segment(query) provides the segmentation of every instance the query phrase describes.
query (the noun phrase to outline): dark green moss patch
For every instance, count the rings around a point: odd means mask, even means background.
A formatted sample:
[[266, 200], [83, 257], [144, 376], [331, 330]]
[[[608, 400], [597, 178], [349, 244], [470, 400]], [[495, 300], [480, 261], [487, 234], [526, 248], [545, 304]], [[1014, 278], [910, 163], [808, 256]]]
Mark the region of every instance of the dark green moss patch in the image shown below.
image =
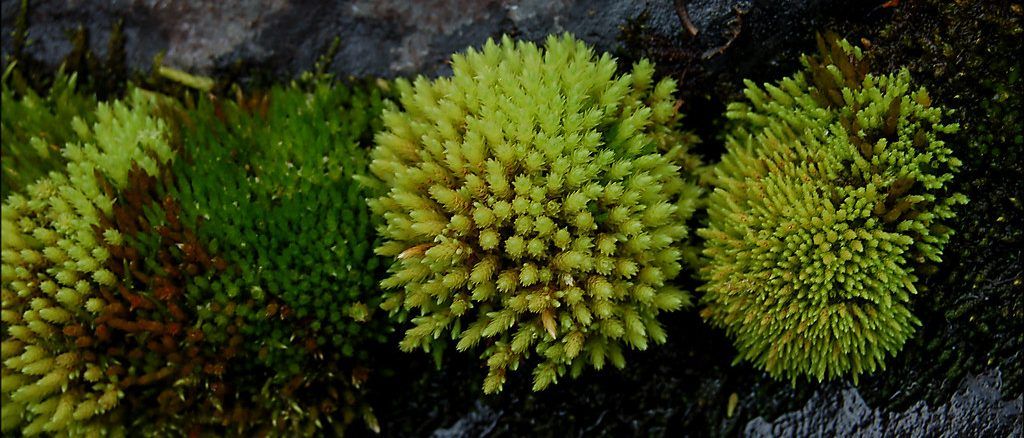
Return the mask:
[[933, 100], [955, 110], [952, 119], [960, 123], [960, 131], [947, 140], [965, 165], [955, 187], [971, 199], [951, 225], [955, 232], [937, 272], [926, 280], [914, 310], [924, 323], [919, 333], [891, 363], [889, 371], [865, 380], [860, 387], [870, 405], [904, 407], [921, 398], [940, 405], [966, 376], [998, 366], [1004, 380], [1004, 396], [1011, 399], [1023, 393], [1022, 352], [1024, 348], [1024, 297], [1022, 289], [1024, 234], [1024, 163], [1024, 138], [1024, 103], [1020, 92], [1022, 68], [1019, 52], [1024, 54], [1024, 11], [1019, 3], [979, 1], [945, 2], [903, 2], [894, 12], [893, 21], [879, 31], [861, 24], [874, 48], [872, 52], [877, 68], [908, 67], [916, 81], [929, 88]]

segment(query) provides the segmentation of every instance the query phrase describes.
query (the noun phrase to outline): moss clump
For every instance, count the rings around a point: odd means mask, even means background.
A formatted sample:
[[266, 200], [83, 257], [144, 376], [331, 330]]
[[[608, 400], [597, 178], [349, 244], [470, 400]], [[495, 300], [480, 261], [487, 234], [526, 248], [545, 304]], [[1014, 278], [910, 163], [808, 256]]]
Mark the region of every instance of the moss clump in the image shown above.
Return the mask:
[[992, 54], [1024, 52], [1024, 12], [1019, 3], [970, 0], [955, 2], [928, 0], [903, 3], [884, 19], [884, 28], [872, 22], [862, 27], [872, 44], [869, 54], [877, 65], [907, 67], [917, 82], [928, 87], [931, 98], [956, 112], [951, 116], [960, 126], [960, 131], [945, 140], [961, 146], [956, 155], [965, 163], [956, 179], [957, 188], [970, 198], [969, 211], [960, 214], [949, 226], [957, 231], [948, 245], [940, 271], [926, 280], [930, 292], [915, 300], [914, 314], [922, 320], [921, 333], [908, 342], [904, 354], [887, 363], [887, 373], [861, 382], [859, 388], [870, 405], [903, 410], [923, 399], [930, 405], [945, 404], [964, 379], [998, 367], [1001, 377], [1004, 400], [1019, 396], [1024, 388], [1024, 335], [1019, 321], [1024, 320], [1024, 296], [1020, 292], [1020, 270], [1006, 268], [1024, 265], [1020, 248], [1024, 246], [1024, 207], [1020, 193], [1024, 193], [1024, 101], [1022, 97], [1024, 66], [1018, 57]]
[[967, 202], [963, 195], [950, 192], [947, 186], [961, 164], [941, 139], [958, 127], [941, 123], [942, 109], [933, 107], [925, 89], [911, 91], [908, 71], [885, 75], [871, 75], [859, 49], [841, 41], [819, 39], [820, 56], [803, 57], [805, 70], [774, 85], [757, 86], [748, 82], [745, 94], [749, 101], [730, 104], [727, 115], [736, 125], [727, 138], [727, 152], [711, 178], [716, 189], [709, 199], [709, 225], [698, 232], [706, 239], [703, 295], [704, 317], [734, 337], [741, 357], [779, 378], [857, 376], [883, 366], [884, 357], [897, 353], [919, 323], [908, 308], [919, 274], [932, 272], [952, 231], [942, 224], [954, 216], [953, 206]]
[[[128, 187], [131, 172], [153, 175], [173, 156], [165, 123], [153, 115], [158, 105], [158, 96], [135, 89], [125, 101], [97, 105], [92, 127], [77, 117], [71, 124], [74, 134], [82, 143], [70, 143], [61, 152], [68, 163], [62, 172], [53, 172], [7, 198], [2, 207], [2, 321], [3, 431], [20, 430], [23, 434], [101, 432], [118, 426], [101, 413], [115, 415], [128, 388], [174, 373], [161, 349], [162, 337], [178, 330], [158, 318], [160, 311], [148, 308], [129, 314], [128, 304], [121, 299], [132, 292], [122, 289], [121, 278], [108, 262], [115, 258], [106, 246], [121, 239], [118, 233], [97, 233], [114, 219], [116, 191]], [[155, 347], [147, 348], [147, 342], [156, 342]]]
[[189, 115], [194, 124], [182, 134], [182, 160], [176, 161], [168, 194], [179, 206], [176, 214], [200, 247], [223, 258], [224, 268], [213, 275], [188, 277], [182, 284], [184, 299], [194, 311], [201, 336], [227, 356], [221, 375], [224, 391], [216, 397], [224, 412], [208, 409], [200, 423], [244, 434], [308, 432], [320, 429], [339, 431], [355, 418], [364, 417], [373, 429], [377, 420], [358, 397], [358, 388], [368, 375], [368, 346], [387, 337], [386, 318], [373, 318], [381, 297], [376, 283], [384, 267], [372, 251], [375, 241], [373, 220], [361, 190], [352, 178], [365, 172], [369, 160], [366, 148], [382, 107], [379, 89], [317, 81], [304, 88], [296, 85], [279, 87], [233, 100], [202, 101]]
[[[395, 313], [411, 312], [412, 324], [400, 346], [405, 350], [441, 348], [443, 335], [457, 341], [458, 351], [478, 347], [489, 369], [484, 385], [485, 392], [499, 392], [509, 371], [525, 366], [534, 354], [534, 390], [543, 389], [565, 373], [577, 375], [588, 365], [600, 370], [607, 363], [624, 367], [623, 346], [644, 350], [650, 342], [663, 343], [666, 335], [655, 317], [662, 311], [673, 311], [689, 303], [689, 295], [668, 283], [680, 272], [681, 243], [689, 236], [685, 221], [693, 213], [699, 189], [679, 174], [679, 167], [658, 151], [679, 120], [670, 79], [654, 84], [650, 63], [638, 62], [630, 74], [617, 75], [614, 59], [607, 55], [599, 57], [571, 36], [549, 37], [544, 48], [506, 38], [452, 57], [453, 77], [397, 83], [402, 109], [394, 107], [384, 110], [384, 131], [377, 135], [371, 168], [388, 192], [370, 203], [386, 224], [379, 230], [386, 240], [376, 253], [396, 258], [383, 285], [396, 291], [389, 293], [383, 307]], [[677, 156], [686, 157], [686, 144], [678, 144]]]
[[66, 144], [49, 172], [3, 203], [3, 430], [26, 434], [103, 431], [134, 434], [183, 435], [204, 432], [272, 435], [323, 430], [339, 433], [357, 417], [376, 430], [376, 418], [360, 397], [360, 385], [370, 376], [368, 345], [383, 340], [389, 331], [385, 319], [372, 317], [381, 299], [375, 283], [384, 267], [372, 252], [374, 220], [353, 176], [365, 172], [369, 159], [366, 149], [382, 106], [376, 87], [348, 86], [315, 79], [230, 101], [203, 99], [197, 106], [187, 99], [185, 108], [165, 97], [135, 89], [125, 101], [97, 105], [91, 126], [78, 117], [70, 124], [77, 142]]

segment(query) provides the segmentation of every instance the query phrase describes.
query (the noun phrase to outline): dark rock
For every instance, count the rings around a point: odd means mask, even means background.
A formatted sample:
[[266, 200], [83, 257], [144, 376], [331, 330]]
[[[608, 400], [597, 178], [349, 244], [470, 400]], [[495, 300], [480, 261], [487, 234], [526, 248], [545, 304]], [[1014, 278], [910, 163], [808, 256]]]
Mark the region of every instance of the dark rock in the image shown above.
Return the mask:
[[[268, 68], [277, 74], [289, 76], [309, 69], [335, 36], [343, 43], [334, 60], [334, 70], [344, 75], [389, 77], [419, 73], [438, 74], [446, 71], [445, 63], [451, 53], [507, 33], [524, 39], [539, 40], [552, 33], [571, 32], [602, 50], [615, 48], [620, 25], [649, 8], [663, 15], [672, 13], [665, 2], [600, 0], [591, 2], [566, 0], [550, 1], [449, 0], [425, 2], [355, 0], [338, 2], [291, 0], [171, 2], [138, 0], [107, 1], [87, 0], [79, 1], [31, 1], [28, 17], [32, 56], [54, 68], [71, 49], [66, 33], [80, 26], [87, 27], [94, 48], [104, 47], [114, 22], [123, 18], [129, 69], [148, 70], [154, 56], [163, 51], [165, 65], [206, 75], [238, 66]], [[11, 36], [21, 1], [3, 0], [2, 47], [5, 56], [12, 52]]]
[[814, 395], [801, 410], [785, 414], [770, 422], [760, 416], [747, 424], [744, 434], [751, 437], [850, 436], [876, 437], [889, 436], [921, 437], [938, 436], [1022, 436], [1022, 396], [1009, 400], [1002, 400], [1002, 380], [998, 369], [967, 378], [947, 403], [937, 407], [930, 407], [922, 400], [904, 411], [893, 412], [870, 407], [856, 388], [851, 387], [837, 391], [823, 391]]
[[[157, 53], [164, 53], [164, 64], [199, 74], [213, 74], [238, 69], [267, 69], [278, 76], [290, 76], [309, 69], [335, 37], [341, 38], [341, 47], [334, 59], [334, 71], [344, 75], [389, 77], [421, 73], [431, 75], [446, 73], [445, 63], [451, 53], [482, 44], [488, 38], [508, 34], [537, 42], [552, 33], [571, 32], [601, 51], [620, 50], [628, 59], [637, 48], [619, 44], [620, 28], [643, 13], [647, 31], [673, 38], [680, 29], [680, 10], [686, 10], [699, 32], [692, 47], [713, 71], [736, 64], [747, 71], [809, 31], [808, 21], [817, 22], [824, 11], [832, 13], [837, 0], [787, 0], [783, 1], [721, 0], [668, 1], [574, 0], [446, 0], [426, 2], [356, 0], [336, 2], [285, 0], [168, 2], [152, 0], [84, 0], [72, 2], [51, 0], [30, 2], [28, 35], [33, 47], [27, 52], [43, 63], [54, 68], [71, 49], [67, 33], [81, 26], [88, 30], [93, 47], [102, 55], [113, 24], [123, 18], [128, 68], [137, 71], [149, 69]], [[11, 34], [21, 1], [2, 0], [2, 52], [8, 56], [12, 50]], [[753, 50], [732, 51], [723, 60], [713, 59], [740, 40], [757, 41]]]
[[454, 438], [470, 436], [479, 437], [484, 437], [489, 435], [495, 428], [501, 416], [500, 412], [496, 412], [488, 406], [478, 401], [471, 412], [450, 426], [435, 430], [432, 435], [433, 438]]
[[[799, 67], [800, 55], [814, 49], [814, 32], [827, 30], [846, 20], [862, 21], [876, 14], [877, 4], [871, 1], [855, 2], [840, 0], [673, 0], [668, 13], [652, 9], [626, 24], [621, 35], [624, 47], [620, 52], [623, 62], [632, 62], [642, 57], [653, 61], [661, 75], [675, 78], [680, 83], [679, 92], [691, 127], [701, 138], [714, 138], [721, 130], [721, 117], [726, 102], [737, 99], [745, 78], [759, 83], [770, 81], [789, 75]], [[683, 20], [688, 15], [696, 34], [688, 31]], [[717, 150], [709, 149], [707, 154], [719, 154]]]

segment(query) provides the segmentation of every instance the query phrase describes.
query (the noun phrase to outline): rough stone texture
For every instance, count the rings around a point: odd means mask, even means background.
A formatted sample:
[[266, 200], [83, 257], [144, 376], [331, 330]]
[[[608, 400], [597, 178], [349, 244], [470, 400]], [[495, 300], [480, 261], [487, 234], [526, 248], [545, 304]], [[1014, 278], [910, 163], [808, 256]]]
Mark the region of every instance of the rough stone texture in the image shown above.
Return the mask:
[[[438, 75], [448, 71], [445, 62], [451, 53], [504, 34], [537, 41], [552, 33], [570, 32], [602, 51], [617, 51], [626, 58], [632, 58], [619, 41], [620, 28], [643, 14], [647, 30], [672, 38], [680, 31], [680, 11], [687, 10], [698, 33], [688, 44], [702, 70], [763, 70], [764, 63], [779, 63], [778, 52], [802, 38], [822, 18], [847, 11], [841, 0], [694, 0], [690, 1], [656, 0], [440, 0], [429, 2], [398, 0], [358, 0], [327, 2], [311, 0], [164, 1], [159, 0], [47, 0], [30, 2], [29, 33], [31, 55], [47, 65], [56, 66], [71, 49], [67, 33], [83, 25], [88, 31], [92, 44], [102, 56], [113, 24], [123, 18], [128, 69], [147, 70], [158, 53], [164, 53], [164, 64], [202, 75], [249, 69], [269, 70], [279, 76], [290, 76], [308, 69], [336, 36], [342, 40], [341, 48], [334, 59], [333, 70], [341, 75], [390, 77], [415, 74]], [[12, 49], [10, 37], [21, 1], [2, 0], [2, 51], [6, 56]], [[742, 42], [757, 41], [755, 49]]]
[[434, 438], [455, 438], [469, 435], [481, 437], [489, 435], [495, 428], [501, 417], [501, 412], [497, 412], [480, 401], [478, 401], [473, 405], [473, 410], [450, 426], [437, 429], [430, 435]]
[[[596, 1], [560, 0], [442, 0], [431, 2], [396, 0], [360, 0], [333, 2], [298, 0], [168, 1], [146, 0], [51, 0], [31, 2], [28, 20], [32, 55], [53, 67], [72, 49], [65, 33], [80, 26], [87, 27], [94, 47], [104, 47], [113, 23], [123, 17], [129, 69], [148, 69], [156, 53], [165, 52], [165, 65], [207, 75], [236, 65], [265, 67], [287, 76], [308, 69], [336, 36], [343, 42], [334, 60], [334, 70], [345, 75], [389, 77], [419, 73], [436, 74], [446, 71], [445, 61], [451, 53], [506, 33], [530, 40], [540, 40], [550, 33], [571, 32], [602, 50], [614, 49], [619, 26], [648, 8], [663, 16], [670, 10], [666, 2], [600, 0]], [[2, 47], [5, 55], [11, 51], [10, 36], [21, 1], [3, 0]]]
[[770, 422], [760, 416], [747, 424], [743, 435], [754, 437], [849, 436], [874, 437], [891, 436], [916, 437], [945, 436], [973, 436], [977, 437], [1022, 436], [1022, 400], [1020, 396], [1012, 400], [1002, 400], [1001, 393], [1002, 380], [999, 372], [995, 370], [966, 379], [947, 403], [937, 407], [930, 407], [922, 400], [905, 411], [892, 412], [870, 407], [855, 387], [851, 387], [838, 392], [820, 392], [815, 394], [802, 409], [782, 415]]

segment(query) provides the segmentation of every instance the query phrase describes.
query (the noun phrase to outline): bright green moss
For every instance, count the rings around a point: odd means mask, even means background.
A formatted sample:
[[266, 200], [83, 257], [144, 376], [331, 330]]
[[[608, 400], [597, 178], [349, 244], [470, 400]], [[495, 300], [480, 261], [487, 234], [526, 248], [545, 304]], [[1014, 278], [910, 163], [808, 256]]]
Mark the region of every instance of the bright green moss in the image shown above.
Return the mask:
[[375, 430], [376, 418], [358, 394], [370, 372], [368, 345], [384, 340], [389, 331], [386, 318], [372, 317], [381, 300], [376, 282], [383, 267], [374, 251], [374, 219], [353, 176], [364, 173], [369, 161], [367, 149], [382, 105], [376, 87], [346, 86], [315, 80], [308, 84], [281, 87], [233, 102], [204, 99], [189, 111], [165, 98], [135, 89], [125, 101], [98, 105], [94, 113], [71, 123], [76, 141], [63, 146], [61, 160], [49, 164], [53, 170], [3, 203], [3, 393], [3, 431], [26, 434], [106, 431], [113, 434], [185, 435], [199, 430], [216, 434], [261, 435], [339, 433], [358, 417]]
[[967, 202], [964, 196], [952, 192], [948, 185], [961, 164], [941, 138], [958, 127], [941, 123], [942, 109], [932, 106], [925, 89], [912, 90], [907, 70], [887, 75], [870, 74], [861, 50], [844, 42], [820, 42], [821, 55], [803, 58], [804, 70], [773, 85], [747, 83], [746, 102], [732, 103], [726, 114], [735, 124], [727, 139], [727, 153], [712, 175], [715, 190], [708, 199], [709, 224], [698, 232], [706, 239], [703, 295], [704, 317], [734, 338], [741, 357], [778, 378], [814, 377], [820, 380], [871, 372], [882, 366], [885, 358], [898, 352], [919, 323], [908, 308], [919, 274], [933, 270], [952, 231], [942, 224], [954, 216], [953, 206]]
[[61, 168], [64, 163], [60, 149], [67, 143], [79, 140], [72, 126], [72, 120], [79, 116], [87, 126], [93, 122], [93, 112], [97, 103], [95, 97], [76, 91], [77, 80], [76, 75], [66, 76], [58, 72], [46, 96], [41, 96], [25, 84], [14, 84], [13, 64], [5, 73], [0, 84], [0, 95], [3, 110], [0, 114], [0, 165], [3, 174], [0, 180], [0, 199], [4, 199], [13, 192], [22, 192], [28, 184], [37, 180], [50, 171]]
[[200, 245], [223, 258], [228, 267], [216, 276], [192, 278], [185, 286], [186, 299], [195, 309], [203, 336], [215, 345], [231, 345], [234, 358], [226, 364], [225, 378], [230, 389], [227, 419], [227, 426], [243, 434], [341, 428], [358, 414], [375, 424], [372, 414], [354, 395], [365, 373], [369, 345], [383, 340], [389, 331], [385, 318], [373, 318], [381, 296], [376, 282], [384, 268], [374, 253], [374, 222], [361, 190], [352, 177], [365, 173], [369, 158], [366, 150], [382, 104], [378, 88], [316, 82], [308, 91], [295, 85], [281, 87], [234, 102], [204, 102], [190, 116], [197, 124], [183, 134], [183, 155], [191, 158], [174, 164], [175, 186], [168, 193], [181, 204], [181, 222], [194, 232]]
[[[655, 317], [661, 312], [675, 310], [689, 303], [689, 295], [669, 283], [681, 270], [681, 245], [689, 234], [684, 222], [693, 213], [699, 189], [681, 176], [676, 162], [696, 162], [686, 153], [687, 143], [672, 144], [679, 119], [672, 80], [652, 81], [653, 67], [645, 61], [635, 65], [630, 74], [617, 75], [615, 60], [608, 55], [597, 56], [581, 42], [567, 36], [548, 38], [544, 48], [506, 38], [452, 57], [453, 77], [397, 83], [401, 106], [384, 110], [384, 131], [377, 135], [371, 170], [383, 181], [386, 194], [370, 202], [372, 209], [387, 222], [379, 229], [385, 240], [376, 253], [396, 258], [383, 285], [391, 290], [383, 308], [412, 317], [412, 324], [400, 346], [405, 350], [438, 349], [452, 338], [458, 350], [478, 350], [490, 369], [483, 386], [486, 392], [500, 391], [508, 371], [531, 366], [536, 390], [543, 389], [567, 372], [577, 376], [585, 367], [624, 366], [623, 346], [638, 349], [664, 342], [666, 334]], [[660, 153], [659, 149], [673, 151], [673, 161]]]
[[20, 430], [22, 434], [100, 432], [117, 428], [99, 415], [114, 411], [123, 396], [124, 378], [136, 378], [150, 370], [145, 366], [133, 366], [121, 361], [118, 352], [95, 347], [112, 336], [106, 327], [116, 305], [111, 291], [120, 282], [107, 263], [111, 256], [95, 228], [113, 219], [114, 199], [101, 181], [106, 181], [114, 190], [127, 187], [129, 170], [134, 166], [151, 175], [174, 154], [167, 142], [166, 125], [151, 115], [157, 103], [157, 96], [135, 89], [125, 101], [98, 105], [93, 116], [95, 123], [90, 126], [78, 117], [66, 128], [46, 125], [63, 121], [49, 118], [38, 126], [46, 133], [53, 129], [70, 129], [81, 143], [68, 143], [61, 151], [68, 165], [27, 185], [23, 193], [10, 195], [2, 205], [2, 377], [2, 431]]

